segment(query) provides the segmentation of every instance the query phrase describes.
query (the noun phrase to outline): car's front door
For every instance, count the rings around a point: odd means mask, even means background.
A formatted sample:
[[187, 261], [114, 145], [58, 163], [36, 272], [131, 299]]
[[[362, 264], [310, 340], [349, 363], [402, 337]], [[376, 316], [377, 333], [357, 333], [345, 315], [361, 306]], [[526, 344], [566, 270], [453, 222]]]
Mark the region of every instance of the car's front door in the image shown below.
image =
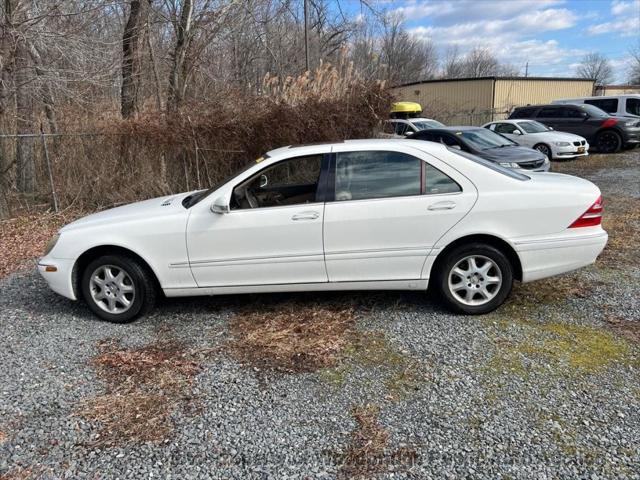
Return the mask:
[[321, 166], [325, 161], [325, 155], [312, 155], [285, 160], [267, 167], [235, 185], [229, 196], [229, 213], [212, 213], [206, 209], [199, 209], [190, 216], [187, 229], [187, 242], [190, 266], [198, 287], [244, 286], [326, 282], [327, 277], [324, 259], [322, 232], [324, 213], [324, 202], [318, 197], [321, 180]]
[[422, 267], [434, 244], [472, 208], [477, 196], [477, 190], [468, 180], [442, 162], [420, 151], [408, 148], [397, 151], [351, 151], [347, 145], [334, 147], [331, 181], [328, 190], [335, 192], [325, 207], [324, 244], [328, 277], [330, 282], [361, 281], [410, 280], [421, 278]]

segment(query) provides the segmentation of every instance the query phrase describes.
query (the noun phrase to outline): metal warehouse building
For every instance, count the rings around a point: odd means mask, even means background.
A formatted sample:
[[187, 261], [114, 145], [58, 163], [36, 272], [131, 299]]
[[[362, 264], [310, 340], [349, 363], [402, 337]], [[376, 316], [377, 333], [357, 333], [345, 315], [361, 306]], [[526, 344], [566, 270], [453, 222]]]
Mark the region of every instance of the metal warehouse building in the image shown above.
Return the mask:
[[594, 81], [589, 79], [571, 78], [526, 77], [482, 77], [476, 78], [431, 80], [406, 84], [391, 88], [396, 101], [411, 101], [421, 103], [425, 116], [439, 120], [449, 125], [478, 125], [496, 119], [506, 118], [513, 107], [531, 104], [547, 103], [559, 98], [590, 96], [594, 94]]

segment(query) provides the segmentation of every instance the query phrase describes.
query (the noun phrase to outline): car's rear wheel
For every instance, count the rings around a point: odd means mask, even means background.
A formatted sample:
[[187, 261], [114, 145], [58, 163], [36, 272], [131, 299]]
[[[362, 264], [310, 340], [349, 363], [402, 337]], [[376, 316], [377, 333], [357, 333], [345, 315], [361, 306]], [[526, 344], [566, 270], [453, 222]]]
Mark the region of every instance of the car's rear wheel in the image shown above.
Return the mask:
[[552, 160], [552, 152], [549, 146], [545, 144], [541, 143], [536, 145], [533, 148], [539, 151], [545, 155], [546, 155], [549, 160]]
[[87, 265], [82, 275], [81, 284], [83, 296], [89, 307], [97, 316], [104, 320], [115, 323], [126, 323], [132, 321], [152, 308], [156, 297], [156, 291], [153, 279], [147, 268], [134, 258], [121, 255], [105, 255], [94, 260]]
[[623, 144], [621, 136], [616, 132], [612, 130], [606, 130], [599, 133], [596, 138], [596, 148], [599, 152], [604, 153], [615, 153], [621, 150]]
[[475, 243], [461, 246], [449, 252], [440, 264], [436, 274], [436, 286], [441, 299], [448, 308], [456, 312], [468, 314], [482, 314], [490, 312], [500, 306], [508, 296], [511, 291], [513, 283], [513, 268], [507, 257], [498, 249], [490, 245], [479, 243]]

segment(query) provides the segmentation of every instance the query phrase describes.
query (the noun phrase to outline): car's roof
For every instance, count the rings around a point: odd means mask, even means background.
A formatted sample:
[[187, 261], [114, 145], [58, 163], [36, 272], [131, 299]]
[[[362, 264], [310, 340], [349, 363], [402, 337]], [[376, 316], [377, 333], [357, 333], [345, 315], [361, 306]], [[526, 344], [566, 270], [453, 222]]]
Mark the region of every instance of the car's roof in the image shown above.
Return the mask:
[[583, 104], [576, 104], [566, 103], [558, 104], [550, 103], [548, 104], [541, 104], [529, 105], [517, 107], [513, 110], [529, 108], [554, 107], [558, 107], [559, 108], [569, 106], [583, 107], [585, 105]]
[[554, 100], [554, 102], [559, 101], [565, 101], [593, 99], [621, 98], [622, 97], [633, 97], [635, 98], [640, 97], [640, 94], [636, 93], [634, 94], [617, 94], [607, 95], [593, 96], [577, 97], [563, 98]]
[[426, 131], [431, 132], [437, 132], [441, 131], [450, 132], [467, 131], [478, 130], [482, 129], [482, 127], [472, 126], [446, 126], [444, 127], [440, 127], [426, 130]]
[[511, 119], [495, 120], [491, 122], [487, 122], [485, 125], [495, 124], [500, 123], [513, 123], [511, 124], [522, 122], [533, 122], [540, 123], [535, 120], [524, 118], [520, 118], [518, 119]]
[[[401, 139], [369, 139], [347, 140], [336, 142], [318, 143], [313, 145], [287, 146], [283, 147], [267, 152], [268, 156], [272, 157], [291, 152], [308, 153], [310, 154], [324, 152], [329, 152], [333, 146], [350, 147], [359, 150], [369, 149], [374, 150], [383, 150], [387, 148], [412, 146], [424, 151], [441, 151], [447, 148], [439, 143], [425, 142], [421, 140], [412, 140], [403, 138]], [[476, 129], [481, 127], [468, 127]]]

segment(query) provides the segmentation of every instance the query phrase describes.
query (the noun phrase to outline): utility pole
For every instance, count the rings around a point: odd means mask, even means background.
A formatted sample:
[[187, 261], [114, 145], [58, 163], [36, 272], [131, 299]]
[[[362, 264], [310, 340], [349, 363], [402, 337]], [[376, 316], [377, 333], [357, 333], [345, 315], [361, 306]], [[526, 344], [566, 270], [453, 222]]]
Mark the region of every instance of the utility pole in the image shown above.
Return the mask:
[[304, 41], [305, 61], [305, 65], [306, 71], [309, 71], [309, 61], [308, 38], [308, 0], [303, 0], [304, 18]]
[[528, 77], [528, 67], [529, 63], [527, 60], [525, 67], [525, 77]]

